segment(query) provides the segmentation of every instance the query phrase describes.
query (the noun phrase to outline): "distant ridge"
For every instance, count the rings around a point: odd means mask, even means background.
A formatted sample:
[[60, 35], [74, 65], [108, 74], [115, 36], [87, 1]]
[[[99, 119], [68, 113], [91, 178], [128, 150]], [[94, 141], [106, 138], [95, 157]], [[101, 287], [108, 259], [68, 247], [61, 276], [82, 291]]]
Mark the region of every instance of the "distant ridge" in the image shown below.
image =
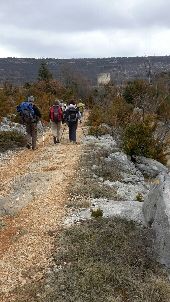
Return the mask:
[[[98, 75], [102, 73], [110, 73], [111, 79], [115, 82], [120, 83], [125, 81], [134, 79], [139, 78], [146, 78], [149, 66], [150, 64], [151, 72], [154, 74], [170, 71], [170, 56], [150, 56], [148, 57], [122, 57], [100, 58], [93, 58], [71, 59], [57, 59], [51, 58], [43, 59], [47, 62], [49, 70], [53, 73], [53, 77], [58, 80], [62, 82], [64, 81], [64, 73], [71, 72], [78, 74], [88, 79], [91, 85], [96, 85]], [[42, 59], [27, 58], [10, 58], [0, 58], [0, 85], [7, 81], [17, 85], [22, 85], [27, 82], [32, 82], [36, 81], [38, 72]]]

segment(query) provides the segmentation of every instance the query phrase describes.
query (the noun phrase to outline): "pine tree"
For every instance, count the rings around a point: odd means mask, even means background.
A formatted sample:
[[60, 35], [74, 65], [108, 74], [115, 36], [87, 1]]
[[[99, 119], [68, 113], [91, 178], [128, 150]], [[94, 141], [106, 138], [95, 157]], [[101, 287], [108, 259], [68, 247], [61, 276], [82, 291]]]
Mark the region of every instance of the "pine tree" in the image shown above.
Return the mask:
[[38, 74], [38, 81], [43, 81], [41, 80], [46, 81], [48, 81], [52, 79], [53, 78], [52, 74], [49, 70], [47, 66], [47, 63], [44, 61], [42, 61], [42, 62], [39, 69]]

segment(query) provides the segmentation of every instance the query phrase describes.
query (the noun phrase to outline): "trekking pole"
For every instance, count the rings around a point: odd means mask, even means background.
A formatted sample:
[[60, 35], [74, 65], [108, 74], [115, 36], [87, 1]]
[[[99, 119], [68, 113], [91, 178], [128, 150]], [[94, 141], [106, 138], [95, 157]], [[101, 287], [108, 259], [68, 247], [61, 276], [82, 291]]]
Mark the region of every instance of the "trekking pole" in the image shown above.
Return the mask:
[[43, 140], [43, 148], [45, 144], [45, 139], [44, 132], [43, 133], [43, 138], [42, 136]]
[[42, 134], [43, 148], [45, 144], [45, 141], [44, 128], [41, 120], [41, 124]]

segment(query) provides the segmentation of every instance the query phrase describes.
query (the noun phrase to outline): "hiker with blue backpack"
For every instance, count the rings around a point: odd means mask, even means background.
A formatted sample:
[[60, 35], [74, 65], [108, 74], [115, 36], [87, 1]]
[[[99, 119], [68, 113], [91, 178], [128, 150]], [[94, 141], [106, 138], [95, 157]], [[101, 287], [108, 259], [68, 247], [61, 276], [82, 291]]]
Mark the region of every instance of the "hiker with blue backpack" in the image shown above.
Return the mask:
[[77, 108], [75, 103], [74, 100], [71, 100], [64, 114], [64, 119], [66, 122], [69, 128], [69, 138], [70, 142], [76, 143], [76, 133], [78, 124], [78, 120], [82, 119], [81, 118], [81, 115], [78, 108]]
[[41, 113], [39, 109], [34, 103], [34, 98], [33, 96], [29, 96], [27, 100], [21, 103], [21, 104], [17, 106], [17, 112], [19, 112], [20, 116], [20, 121], [24, 126], [25, 124], [27, 135], [27, 148], [30, 149], [32, 148], [34, 150], [36, 149], [37, 135], [37, 124], [39, 121], [41, 117]]
[[63, 117], [63, 112], [61, 107], [60, 104], [59, 100], [55, 100], [53, 106], [51, 106], [49, 116], [51, 125], [51, 129], [53, 137], [54, 144], [59, 143], [60, 143], [61, 132], [61, 128]]

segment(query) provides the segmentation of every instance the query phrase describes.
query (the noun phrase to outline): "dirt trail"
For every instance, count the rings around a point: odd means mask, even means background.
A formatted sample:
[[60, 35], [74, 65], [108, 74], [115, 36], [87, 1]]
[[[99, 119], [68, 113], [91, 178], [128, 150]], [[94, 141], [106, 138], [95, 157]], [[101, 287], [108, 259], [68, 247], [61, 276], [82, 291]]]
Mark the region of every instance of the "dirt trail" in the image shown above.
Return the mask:
[[[23, 285], [29, 283], [33, 280], [38, 280], [42, 278], [44, 272], [48, 267], [50, 263], [53, 244], [53, 231], [59, 231], [63, 221], [66, 210], [65, 204], [68, 197], [68, 189], [74, 178], [75, 171], [82, 148], [82, 144], [70, 144], [67, 139], [68, 135], [68, 131], [66, 130], [61, 144], [53, 145], [51, 135], [47, 134], [45, 142], [45, 146], [40, 145], [36, 151], [28, 150], [21, 151], [16, 154], [5, 164], [0, 168], [0, 176], [2, 196], [8, 196], [15, 181], [20, 184], [19, 190], [22, 190], [26, 183], [33, 178], [34, 182], [31, 202], [30, 202], [21, 209], [18, 208], [18, 214], [15, 209], [15, 215], [3, 218], [4, 225], [0, 231], [0, 293], [0, 301], [6, 302], [16, 301], [16, 298], [10, 292], [19, 285]], [[80, 125], [78, 131], [78, 141], [80, 141], [83, 135]], [[24, 197], [29, 200], [28, 194]]]

